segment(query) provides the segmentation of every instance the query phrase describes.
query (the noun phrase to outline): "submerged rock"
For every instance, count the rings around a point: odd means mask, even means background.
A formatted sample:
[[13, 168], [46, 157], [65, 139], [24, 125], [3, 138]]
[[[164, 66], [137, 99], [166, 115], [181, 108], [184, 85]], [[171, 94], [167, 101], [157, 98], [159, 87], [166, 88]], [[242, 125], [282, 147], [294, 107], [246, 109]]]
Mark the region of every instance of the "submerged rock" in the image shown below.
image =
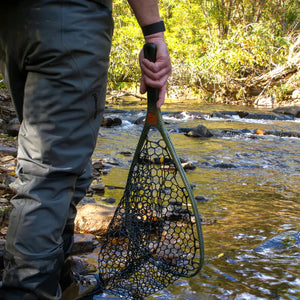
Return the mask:
[[293, 247], [300, 247], [300, 232], [296, 231], [288, 231], [273, 237], [264, 242], [253, 250], [256, 252], [261, 253], [273, 251], [281, 251], [289, 249]]
[[237, 168], [237, 166], [233, 164], [229, 163], [219, 163], [212, 166], [215, 168], [219, 168], [228, 169]]
[[77, 254], [86, 252], [90, 252], [94, 250], [98, 244], [98, 242], [96, 239], [95, 235], [91, 234], [86, 234], [88, 233], [82, 234], [77, 234], [74, 234], [74, 242], [72, 248], [72, 254]]

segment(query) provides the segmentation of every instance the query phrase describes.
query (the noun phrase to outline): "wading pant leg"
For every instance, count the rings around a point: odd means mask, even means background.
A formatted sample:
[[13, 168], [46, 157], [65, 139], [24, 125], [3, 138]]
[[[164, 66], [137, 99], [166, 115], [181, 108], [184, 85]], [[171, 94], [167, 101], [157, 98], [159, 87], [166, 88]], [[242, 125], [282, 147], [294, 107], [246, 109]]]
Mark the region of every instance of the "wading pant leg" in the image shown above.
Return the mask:
[[7, 237], [5, 253], [5, 270], [3, 278], [3, 286], [8, 299], [25, 299], [25, 295], [33, 295], [38, 299], [60, 299], [59, 275], [64, 261], [64, 246], [67, 253], [69, 247], [64, 245], [66, 227], [73, 218], [72, 206], [87, 188], [90, 182], [87, 175], [91, 157], [96, 141], [105, 103], [108, 62], [113, 24], [110, 10], [95, 2], [78, 0], [67, 1], [41, 0], [20, 1], [13, 8], [8, 7], [1, 18], [0, 41], [2, 71], [13, 98], [19, 117], [22, 121], [19, 136], [18, 163], [18, 178], [14, 184], [17, 194], [12, 201], [14, 208], [11, 214]]

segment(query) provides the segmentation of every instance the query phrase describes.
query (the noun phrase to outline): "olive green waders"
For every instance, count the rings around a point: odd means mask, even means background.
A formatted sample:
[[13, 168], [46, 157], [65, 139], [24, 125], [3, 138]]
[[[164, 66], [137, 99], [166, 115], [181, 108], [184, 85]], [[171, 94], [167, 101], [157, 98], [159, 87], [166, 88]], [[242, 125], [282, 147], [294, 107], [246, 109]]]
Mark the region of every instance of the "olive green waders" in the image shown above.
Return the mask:
[[27, 0], [0, 7], [0, 69], [11, 94], [21, 125], [19, 136], [17, 179], [14, 184], [17, 194], [12, 201], [14, 208], [11, 214], [4, 257], [5, 267], [2, 292], [6, 293], [6, 299], [59, 299], [61, 294], [59, 280], [64, 261], [69, 254], [73, 239], [74, 220], [76, 212], [75, 204], [84, 196], [91, 181], [90, 168], [90, 159], [94, 149], [105, 104], [106, 83], [113, 24], [110, 8], [99, 3], [87, 0]]

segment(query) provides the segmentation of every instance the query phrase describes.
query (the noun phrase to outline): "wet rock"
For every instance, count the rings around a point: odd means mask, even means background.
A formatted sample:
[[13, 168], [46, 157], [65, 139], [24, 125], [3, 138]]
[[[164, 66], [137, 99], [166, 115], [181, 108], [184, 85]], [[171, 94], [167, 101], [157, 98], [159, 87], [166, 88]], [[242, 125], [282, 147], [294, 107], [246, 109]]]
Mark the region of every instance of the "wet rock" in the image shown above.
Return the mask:
[[103, 204], [88, 204], [84, 205], [77, 205], [77, 215], [75, 221], [75, 228], [76, 232], [83, 232], [92, 233], [97, 235], [101, 235], [106, 233], [109, 224], [114, 214], [116, 208], [112, 206]]
[[116, 202], [116, 199], [111, 197], [106, 198], [102, 199], [102, 201], [107, 203], [112, 204]]
[[273, 237], [264, 242], [254, 249], [255, 252], [262, 253], [268, 253], [274, 251], [281, 251], [289, 249], [293, 247], [300, 247], [300, 232], [296, 231], [288, 231]]
[[197, 119], [204, 120], [206, 115], [200, 112], [188, 112], [184, 111], [182, 112], [177, 112], [172, 114], [171, 116], [177, 119], [187, 119], [185, 118], [193, 119]]
[[296, 118], [300, 118], [300, 106], [287, 106], [285, 107], [280, 107], [273, 110], [274, 113], [278, 113], [286, 115], [291, 115], [295, 117]]
[[248, 129], [225, 129], [220, 132], [222, 136], [230, 136], [243, 135], [247, 134], [252, 133], [252, 131]]
[[211, 115], [211, 117], [225, 119], [227, 119], [231, 118], [229, 116], [224, 114], [221, 112], [214, 111]]
[[96, 203], [96, 201], [93, 197], [89, 197], [85, 196], [78, 204], [78, 205], [82, 205], [92, 203]]
[[186, 134], [184, 134], [190, 137], [201, 137], [205, 138], [212, 137], [213, 135], [205, 126], [200, 124], [195, 128], [190, 131]]
[[219, 168], [228, 169], [237, 168], [237, 166], [233, 164], [229, 163], [221, 163], [213, 165], [214, 168]]
[[113, 118], [115, 119], [109, 118], [103, 118], [101, 125], [103, 127], [107, 127], [118, 126], [122, 124], [122, 120], [119, 118]]
[[189, 134], [187, 133], [191, 131], [192, 130], [194, 129], [192, 128], [187, 128], [179, 127], [177, 131], [177, 133]]
[[220, 113], [223, 115], [227, 116], [227, 115], [232, 117], [233, 116], [240, 116], [238, 117], [243, 118], [245, 117], [249, 114], [248, 112], [240, 111], [221, 111]]
[[276, 120], [280, 120], [282, 121], [287, 120], [292, 120], [293, 118], [289, 116], [285, 115], [269, 114], [253, 113], [246, 115], [245, 119], [262, 120], [272, 120], [270, 121]]
[[209, 199], [204, 196], [199, 196], [201, 195], [195, 197], [196, 202], [197, 201], [202, 202], [206, 202], [211, 201]]
[[120, 154], [127, 157], [132, 156], [132, 152], [128, 151], [121, 151]]
[[86, 260], [84, 260], [77, 256], [74, 256], [74, 253], [72, 257], [71, 255], [65, 262], [64, 266], [66, 269], [70, 269], [74, 272], [78, 274], [85, 275], [95, 272], [96, 272], [95, 267], [96, 266], [90, 266], [92, 265], [88, 264]]
[[88, 252], [92, 252], [96, 247], [98, 245], [98, 241], [96, 239], [95, 235], [91, 234], [87, 234], [87, 233], [84, 234], [80, 233], [76, 233], [78, 234], [74, 234], [74, 242], [72, 248], [72, 255], [82, 253]]
[[99, 192], [103, 192], [105, 189], [105, 184], [101, 183], [99, 183], [97, 184], [91, 185], [90, 188], [92, 191]]
[[188, 162], [182, 162], [181, 164], [184, 170], [192, 170], [196, 169], [196, 166], [190, 161], [186, 161]]
[[113, 126], [113, 119], [111, 118], [103, 118], [101, 125], [103, 127], [109, 127]]
[[0, 154], [5, 155], [10, 155], [16, 157], [17, 155], [17, 148], [6, 146], [4, 146], [0, 145]]
[[114, 166], [118, 166], [120, 165], [120, 161], [115, 158], [105, 158], [103, 161], [103, 166], [105, 167], [110, 166], [110, 167]]
[[102, 161], [100, 160], [98, 161], [93, 161], [92, 163], [92, 167], [96, 170], [100, 172], [104, 169], [104, 166]]
[[139, 125], [140, 125], [144, 124], [146, 120], [146, 116], [141, 116], [143, 117], [139, 117], [134, 123], [134, 124]]
[[10, 136], [17, 136], [19, 132], [20, 127], [20, 123], [18, 119], [16, 118], [15, 118], [10, 121], [9, 122], [7, 125], [5, 132]]
[[118, 126], [122, 125], [122, 120], [119, 118], [114, 118], [113, 120], [113, 124], [114, 126]]
[[277, 130], [278, 131], [274, 130], [270, 130], [272, 131], [264, 131], [263, 135], [273, 135], [281, 137], [293, 137], [300, 138], [300, 133], [298, 132], [289, 131], [285, 132]]

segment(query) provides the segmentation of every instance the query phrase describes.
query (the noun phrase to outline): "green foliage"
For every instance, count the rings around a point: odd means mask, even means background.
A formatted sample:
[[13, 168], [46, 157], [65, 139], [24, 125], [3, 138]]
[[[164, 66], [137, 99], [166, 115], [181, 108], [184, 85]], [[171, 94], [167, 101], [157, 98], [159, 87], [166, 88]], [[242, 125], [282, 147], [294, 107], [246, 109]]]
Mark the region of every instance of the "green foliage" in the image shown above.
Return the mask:
[[114, 3], [115, 25], [111, 56], [110, 60], [109, 77], [108, 87], [115, 89], [124, 88], [124, 82], [136, 82], [139, 80], [140, 72], [138, 62], [139, 51], [143, 45], [143, 40], [140, 29], [132, 11], [126, 1], [122, 0], [116, 0]]
[[[299, 36], [300, 28], [300, 0], [169, 0], [163, 0], [159, 2], [161, 15], [165, 22], [167, 30], [165, 34], [170, 53], [173, 68], [173, 72], [169, 82], [170, 88], [189, 88], [196, 93], [203, 89], [211, 91], [211, 87], [229, 86], [234, 81], [242, 80], [245, 84], [249, 83], [254, 76], [258, 76], [288, 62], [290, 37]], [[113, 0], [113, 9], [115, 27], [110, 62], [108, 87], [114, 89], [121, 89], [138, 86], [140, 75], [138, 56], [144, 42], [141, 30], [127, 1], [123, 0]], [[290, 92], [289, 86], [273, 87], [274, 92], [281, 97]], [[241, 98], [243, 94], [243, 88], [237, 86], [236, 97]], [[212, 95], [208, 93], [205, 97], [213, 99]], [[5, 86], [1, 83], [0, 88]]]
[[[206, 85], [217, 84], [227, 84], [229, 78], [242, 78], [246, 80], [253, 75], [258, 75], [271, 70], [276, 66], [286, 62], [288, 53], [289, 43], [285, 36], [291, 32], [292, 27], [295, 31], [299, 26], [298, 11], [300, 0], [292, 1], [271, 0], [261, 1], [253, 0], [249, 1], [243, 0], [196, 0], [161, 0], [160, 5], [161, 14], [165, 21], [167, 30], [165, 34], [169, 49], [173, 66], [173, 73], [170, 79], [170, 86], [189, 87], [195, 90]], [[123, 87], [123, 82], [138, 82], [140, 74], [138, 63], [138, 54], [144, 42], [140, 29], [126, 0], [115, 0], [114, 5], [115, 29], [109, 74], [109, 86], [115, 88]], [[237, 97], [243, 91], [239, 90]]]

